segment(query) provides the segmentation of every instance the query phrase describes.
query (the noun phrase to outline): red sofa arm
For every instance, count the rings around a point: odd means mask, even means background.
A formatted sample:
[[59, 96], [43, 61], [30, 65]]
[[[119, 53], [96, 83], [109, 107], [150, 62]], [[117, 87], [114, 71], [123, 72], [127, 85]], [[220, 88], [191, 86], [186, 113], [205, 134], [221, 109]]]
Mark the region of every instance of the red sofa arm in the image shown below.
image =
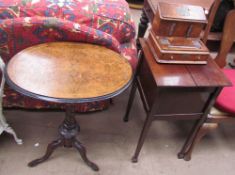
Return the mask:
[[100, 30], [113, 36], [121, 43], [127, 43], [135, 37], [135, 26], [130, 14], [130, 10], [128, 4], [125, 0], [104, 0], [100, 1], [94, 0], [69, 0], [65, 1], [57, 0], [18, 0], [0, 0], [0, 19], [5, 19], [23, 17], [33, 17], [37, 16], [44, 17], [54, 17], [67, 20], [85, 25], [95, 29]]
[[47, 42], [60, 41], [80, 42], [91, 43], [101, 45], [120, 53], [120, 44], [115, 38], [108, 34], [99, 30], [83, 25], [66, 20], [50, 17], [52, 18], [44, 17], [27, 17], [23, 18], [18, 18], [2, 20], [0, 23], [0, 54], [5, 62], [6, 62], [14, 55], [20, 51], [28, 47], [38, 44]]

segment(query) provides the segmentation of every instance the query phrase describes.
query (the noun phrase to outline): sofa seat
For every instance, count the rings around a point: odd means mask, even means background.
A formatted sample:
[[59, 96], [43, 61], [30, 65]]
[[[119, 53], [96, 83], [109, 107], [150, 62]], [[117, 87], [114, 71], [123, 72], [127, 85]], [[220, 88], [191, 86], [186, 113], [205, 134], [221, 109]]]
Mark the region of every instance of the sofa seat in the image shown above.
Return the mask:
[[[137, 62], [137, 53], [134, 39], [135, 33], [134, 23], [130, 17], [130, 12], [127, 3], [123, 0], [25, 0], [0, 0], [0, 55], [6, 63], [18, 52], [28, 47], [45, 42], [60, 41], [68, 41], [92, 43], [102, 45], [111, 49], [123, 55], [130, 63], [134, 70]], [[5, 96], [3, 102], [4, 107], [14, 108], [35, 109], [63, 109], [65, 104], [59, 104], [37, 100], [23, 96], [6, 86], [5, 91]], [[108, 107], [109, 101], [100, 101], [91, 103], [79, 104], [75, 107], [77, 112], [83, 112], [101, 110]]]

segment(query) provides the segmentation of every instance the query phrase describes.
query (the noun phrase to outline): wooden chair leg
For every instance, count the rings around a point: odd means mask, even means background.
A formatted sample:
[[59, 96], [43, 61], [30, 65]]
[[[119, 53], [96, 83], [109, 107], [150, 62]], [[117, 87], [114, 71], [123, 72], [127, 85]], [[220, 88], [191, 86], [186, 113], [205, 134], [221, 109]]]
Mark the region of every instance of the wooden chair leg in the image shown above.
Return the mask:
[[184, 158], [184, 160], [188, 161], [191, 160], [192, 153], [194, 148], [201, 140], [206, 134], [214, 130], [218, 127], [218, 124], [216, 123], [204, 123], [203, 125], [197, 134], [191, 145], [188, 149], [188, 150], [185, 155]]

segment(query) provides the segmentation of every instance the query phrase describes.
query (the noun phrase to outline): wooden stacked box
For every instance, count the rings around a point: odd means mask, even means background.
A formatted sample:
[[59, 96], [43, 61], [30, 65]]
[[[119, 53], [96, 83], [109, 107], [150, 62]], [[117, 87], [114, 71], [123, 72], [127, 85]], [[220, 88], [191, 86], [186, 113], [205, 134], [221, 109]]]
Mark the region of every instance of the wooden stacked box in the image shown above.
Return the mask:
[[147, 42], [157, 62], [161, 63], [184, 64], [206, 64], [209, 56], [209, 52], [207, 48], [204, 44], [200, 39], [200, 35], [204, 27], [207, 23], [206, 17], [204, 11], [202, 7], [189, 5], [177, 4], [173, 4], [162, 2], [158, 2], [158, 13], [154, 17], [152, 28], [149, 35]]

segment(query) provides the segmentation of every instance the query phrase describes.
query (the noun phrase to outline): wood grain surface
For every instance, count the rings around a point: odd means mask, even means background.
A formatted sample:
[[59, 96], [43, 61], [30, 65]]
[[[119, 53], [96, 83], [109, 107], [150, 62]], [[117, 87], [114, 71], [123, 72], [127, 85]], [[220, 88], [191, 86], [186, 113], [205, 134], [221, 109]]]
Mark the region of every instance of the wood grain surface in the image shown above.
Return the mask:
[[186, 4], [172, 3], [159, 2], [158, 6], [161, 19], [162, 18], [168, 20], [173, 20], [175, 19], [179, 21], [181, 20], [184, 21], [195, 22], [199, 22], [206, 23], [207, 21], [203, 8], [199, 6], [190, 5]]
[[207, 10], [209, 10], [211, 6], [215, 0], [203, 0], [205, 1], [199, 0], [176, 0], [178, 1], [172, 0], [148, 0], [151, 1], [151, 5], [153, 6], [155, 10], [157, 10], [157, 6], [158, 2], [176, 3], [181, 4], [186, 4], [191, 5], [200, 6]]
[[127, 60], [117, 53], [102, 46], [89, 44], [66, 42], [52, 42], [38, 45], [28, 48], [20, 52], [11, 59], [7, 66], [6, 72], [10, 80], [19, 87], [31, 93], [54, 98], [75, 99], [99, 97], [113, 93], [124, 87], [130, 80], [132, 76], [132, 69]]

